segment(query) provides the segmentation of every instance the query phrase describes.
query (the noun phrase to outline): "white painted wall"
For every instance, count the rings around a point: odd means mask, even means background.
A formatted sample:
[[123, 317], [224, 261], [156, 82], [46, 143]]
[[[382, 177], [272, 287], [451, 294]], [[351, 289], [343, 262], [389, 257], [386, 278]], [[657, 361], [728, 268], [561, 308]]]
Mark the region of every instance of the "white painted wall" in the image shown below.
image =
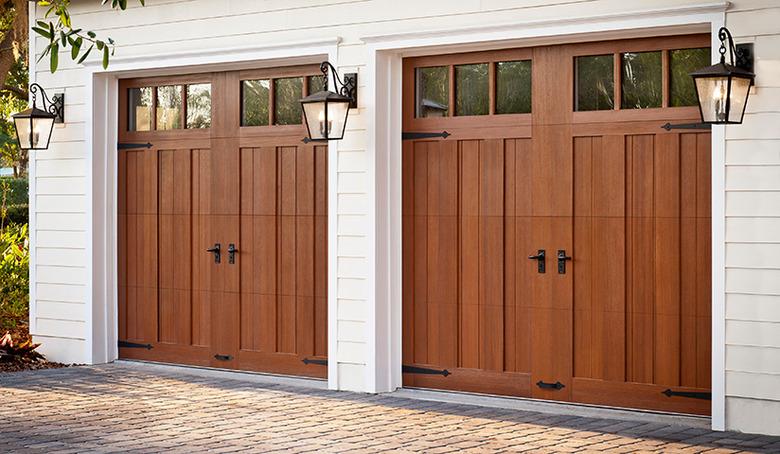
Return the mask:
[[734, 2], [725, 21], [737, 42], [754, 42], [756, 58], [756, 89], [749, 99], [744, 124], [726, 128], [726, 285], [726, 423], [728, 428], [750, 432], [780, 434], [780, 0], [739, 0]]
[[[395, 328], [385, 323], [385, 316], [399, 314], [381, 307], [384, 289], [393, 287], [382, 274], [391, 265], [376, 257], [390, 246], [379, 243], [384, 219], [376, 207], [381, 197], [392, 207], [393, 187], [389, 194], [377, 185], [377, 177], [388, 178], [383, 168], [388, 156], [377, 153], [376, 131], [399, 120], [374, 110], [377, 95], [397, 92], [397, 86], [374, 86], [375, 71], [395, 72], [390, 61], [377, 62], [376, 55], [387, 35], [396, 40], [427, 33], [426, 45], [446, 44], [449, 33], [473, 31], [469, 40], [500, 39], [500, 32], [530, 38], [547, 26], [547, 34], [596, 32], [605, 29], [644, 27], [673, 15], [725, 9], [726, 2], [714, 0], [248, 0], [148, 0], [145, 9], [132, 0], [126, 12], [111, 11], [97, 0], [73, 0], [73, 23], [117, 40], [116, 66], [140, 67], [160, 56], [191, 55], [205, 49], [260, 48], [286, 43], [338, 39], [336, 64], [341, 72], [360, 72], [360, 107], [350, 115], [347, 136], [338, 144], [331, 198], [335, 230], [332, 234], [330, 331], [331, 387], [371, 392], [391, 387], [400, 380], [400, 371], [390, 372], [379, 357], [398, 362], [398, 352], [381, 345]], [[737, 0], [725, 16], [739, 41], [756, 41], [758, 84], [745, 125], [728, 129], [726, 160], [726, 245], [726, 265], [727, 321], [716, 320], [716, 326], [725, 325], [728, 348], [726, 352], [728, 428], [775, 433], [779, 428], [761, 409], [780, 415], [780, 336], [780, 255], [771, 251], [780, 250], [780, 56], [780, 0]], [[47, 355], [56, 360], [85, 363], [104, 361], [96, 348], [93, 305], [108, 305], [93, 281], [93, 266], [105, 266], [91, 256], [102, 240], [91, 235], [93, 197], [89, 143], [93, 93], [87, 93], [93, 73], [62, 55], [58, 73], [50, 74], [45, 63], [32, 68], [33, 78], [49, 90], [66, 92], [66, 124], [55, 129], [51, 150], [34, 153], [31, 160], [31, 329]], [[46, 42], [34, 38], [38, 55]], [[723, 342], [713, 348], [723, 354]], [[649, 35], [653, 32], [637, 31], [636, 35]]]

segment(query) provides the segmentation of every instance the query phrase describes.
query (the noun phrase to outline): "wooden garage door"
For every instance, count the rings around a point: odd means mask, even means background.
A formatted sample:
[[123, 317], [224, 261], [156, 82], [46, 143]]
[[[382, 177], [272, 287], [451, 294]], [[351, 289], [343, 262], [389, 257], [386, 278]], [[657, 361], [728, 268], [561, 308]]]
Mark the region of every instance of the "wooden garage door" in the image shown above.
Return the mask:
[[[418, 386], [690, 413], [709, 414], [710, 356], [710, 138], [708, 130], [661, 129], [666, 122], [691, 123], [699, 120], [686, 72], [709, 60], [707, 36], [687, 36], [414, 58], [404, 62], [404, 130], [407, 134], [403, 152], [403, 274], [404, 385]], [[536, 259], [528, 259], [543, 250], [546, 256], [543, 274]], [[442, 130], [451, 134], [447, 138], [429, 137]]]
[[[119, 327], [120, 357], [174, 363], [325, 377], [326, 348], [327, 146], [301, 143], [305, 133], [297, 100], [311, 87], [322, 83], [315, 68], [296, 67], [276, 70], [218, 73], [173, 78], [124, 80], [120, 83], [119, 218]], [[213, 250], [219, 244], [219, 259]]]

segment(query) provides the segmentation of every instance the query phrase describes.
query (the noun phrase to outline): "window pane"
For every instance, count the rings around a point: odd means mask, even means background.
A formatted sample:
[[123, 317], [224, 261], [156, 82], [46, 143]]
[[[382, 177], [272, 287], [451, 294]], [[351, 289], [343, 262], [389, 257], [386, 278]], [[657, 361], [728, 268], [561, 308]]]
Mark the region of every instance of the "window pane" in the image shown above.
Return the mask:
[[653, 52], [627, 53], [622, 54], [622, 93], [621, 108], [626, 109], [657, 108], [662, 106], [662, 74], [661, 51]]
[[194, 84], [187, 86], [187, 128], [209, 128], [211, 125], [211, 84]]
[[309, 76], [307, 80], [308, 80], [308, 94], [312, 94], [317, 92], [326, 90], [326, 81], [325, 76], [321, 75], [316, 76]]
[[152, 87], [143, 87], [141, 88], [130, 88], [128, 91], [128, 131], [150, 131], [152, 128]]
[[156, 112], [157, 130], [166, 130], [179, 129], [182, 127], [181, 122], [182, 100], [182, 85], [174, 85], [172, 86], [163, 86], [157, 87], [157, 107]]
[[482, 64], [460, 65], [455, 66], [455, 80], [456, 108], [455, 115], [459, 116], [478, 115], [488, 115], [489, 109], [488, 63]]
[[269, 94], [270, 80], [247, 80], [242, 82], [242, 113], [241, 126], [267, 126], [269, 123]]
[[683, 106], [694, 106], [698, 105], [693, 80], [688, 73], [710, 65], [711, 61], [710, 48], [698, 48], [696, 49], [688, 49], [674, 50], [670, 51], [670, 77], [669, 81], [670, 85], [670, 106], [674, 107]]
[[449, 69], [446, 65], [441, 67], [416, 68], [416, 117], [420, 118], [431, 117], [443, 117], [448, 116], [449, 90]]
[[576, 103], [575, 110], [579, 111], [610, 110], [614, 108], [614, 72], [612, 55], [603, 55], [599, 56], [593, 56], [577, 57], [575, 62], [576, 66], [576, 94], [575, 99]]
[[300, 101], [302, 97], [302, 85], [303, 81], [301, 77], [295, 78], [283, 78], [274, 80], [274, 96], [275, 100], [274, 111], [275, 125], [293, 125], [302, 123], [302, 113]]
[[496, 114], [523, 113], [531, 113], [531, 60], [517, 61], [498, 62], [496, 70]]

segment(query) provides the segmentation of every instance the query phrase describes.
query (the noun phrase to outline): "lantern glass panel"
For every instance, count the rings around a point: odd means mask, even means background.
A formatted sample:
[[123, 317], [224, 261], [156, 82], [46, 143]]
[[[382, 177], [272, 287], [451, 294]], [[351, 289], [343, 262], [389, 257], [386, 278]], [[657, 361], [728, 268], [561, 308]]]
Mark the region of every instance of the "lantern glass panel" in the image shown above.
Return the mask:
[[324, 101], [307, 103], [303, 105], [308, 129], [312, 140], [342, 139], [343, 135], [349, 106], [349, 103], [344, 101]]
[[695, 79], [696, 87], [698, 93], [702, 116], [703, 121], [707, 123], [724, 122], [727, 120], [727, 112], [728, 87], [729, 77], [717, 76], [715, 77], [699, 77]]
[[14, 118], [15, 127], [20, 145], [21, 149], [31, 149], [32, 147], [31, 138], [30, 133], [32, 120], [28, 116], [23, 118]]
[[321, 102], [314, 102], [303, 104], [303, 108], [308, 129], [312, 140], [322, 140], [326, 139], [323, 133], [324, 132], [320, 126], [324, 118], [325, 101]]
[[750, 79], [739, 77], [732, 77], [731, 82], [730, 109], [728, 119], [729, 122], [741, 123], [745, 108], [751, 84]]

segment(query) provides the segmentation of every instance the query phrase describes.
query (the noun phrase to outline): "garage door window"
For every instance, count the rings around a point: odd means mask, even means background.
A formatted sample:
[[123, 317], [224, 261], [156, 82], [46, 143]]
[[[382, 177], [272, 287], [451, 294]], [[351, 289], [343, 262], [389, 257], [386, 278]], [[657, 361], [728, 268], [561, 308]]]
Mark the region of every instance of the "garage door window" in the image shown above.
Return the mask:
[[658, 108], [662, 106], [662, 59], [660, 50], [655, 52], [631, 52], [623, 53], [621, 57], [622, 77], [622, 93], [621, 108], [626, 109]]
[[186, 109], [187, 115], [186, 128], [190, 129], [207, 128], [211, 126], [211, 84], [193, 84], [186, 87]]
[[531, 113], [531, 60], [525, 60], [523, 61], [505, 61], [496, 63], [496, 114], [504, 114]]
[[455, 65], [455, 91], [456, 97], [455, 112], [456, 116], [483, 115], [489, 114], [489, 85], [488, 64], [473, 64], [469, 65]]

